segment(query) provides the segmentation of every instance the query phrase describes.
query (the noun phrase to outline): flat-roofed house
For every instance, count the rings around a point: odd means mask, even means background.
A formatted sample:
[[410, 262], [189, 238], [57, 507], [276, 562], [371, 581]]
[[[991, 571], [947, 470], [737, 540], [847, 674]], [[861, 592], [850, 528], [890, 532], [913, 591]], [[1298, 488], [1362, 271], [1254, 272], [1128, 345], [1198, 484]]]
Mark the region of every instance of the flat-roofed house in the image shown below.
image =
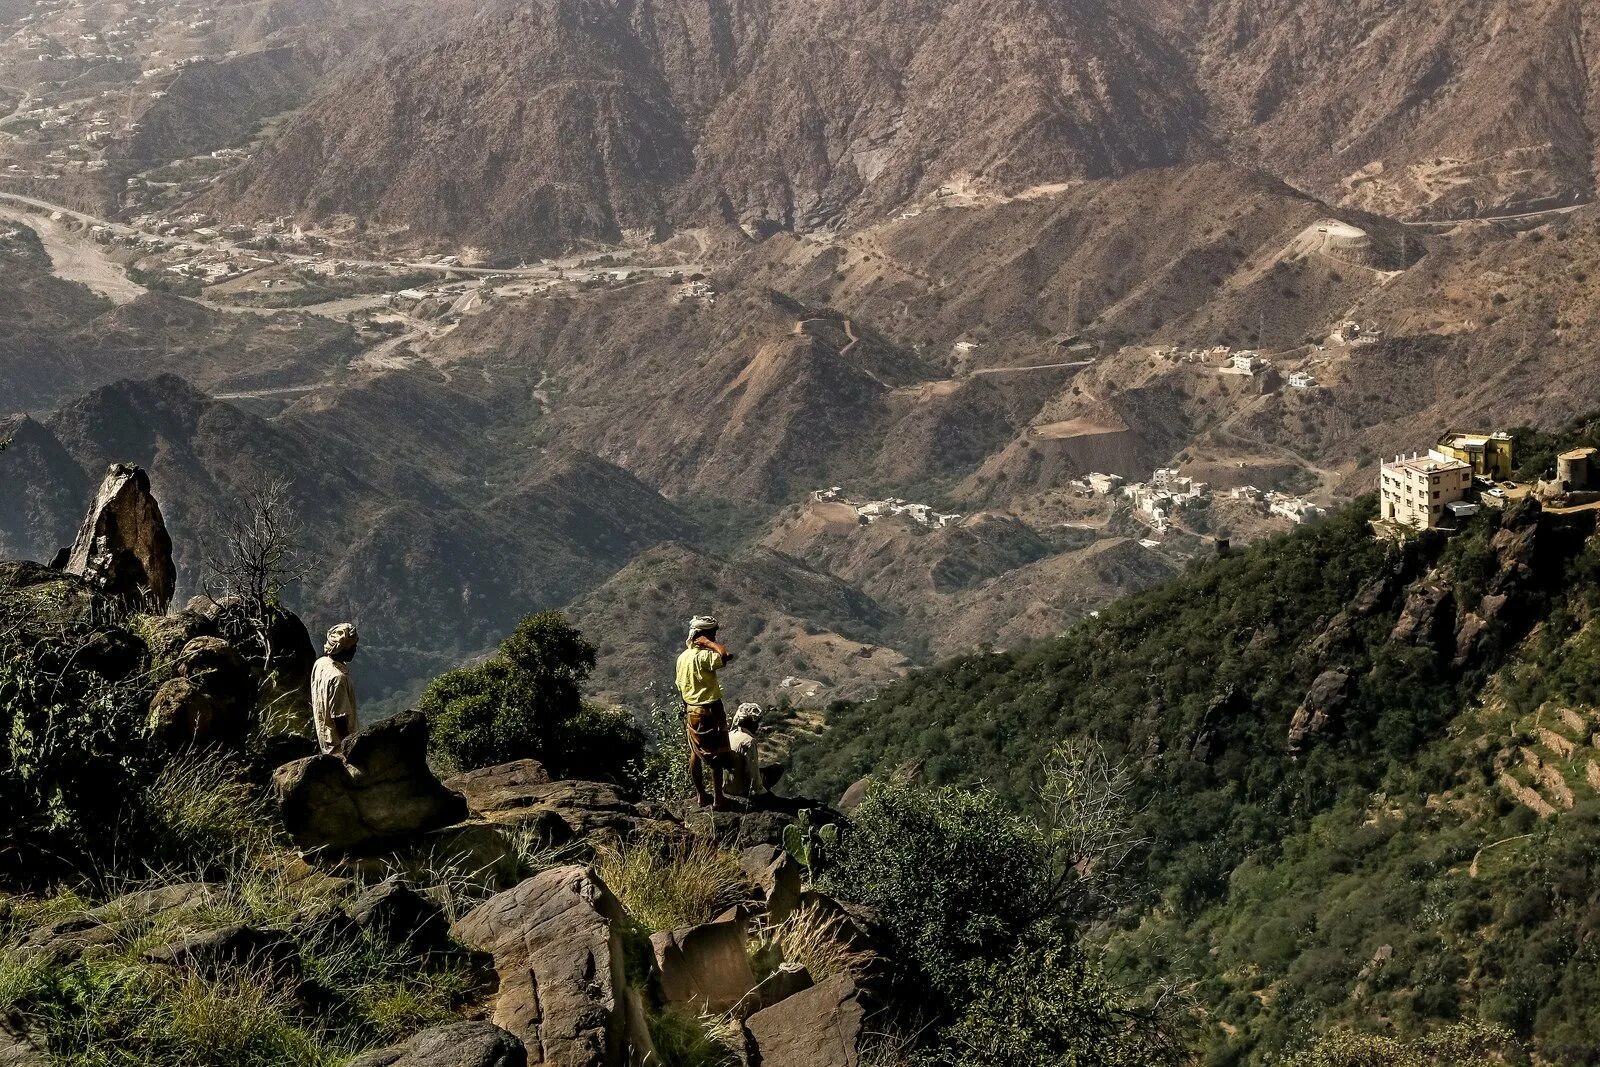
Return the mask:
[[1400, 456], [1382, 465], [1380, 475], [1381, 516], [1384, 520], [1421, 530], [1439, 528], [1443, 517], [1449, 514], [1447, 504], [1465, 499], [1472, 485], [1473, 469], [1467, 462], [1435, 452], [1424, 455]]
[[1498, 481], [1510, 480], [1514, 464], [1513, 442], [1510, 434], [1504, 432], [1484, 433], [1451, 431], [1440, 438], [1436, 448], [1437, 452], [1469, 464], [1477, 477]]

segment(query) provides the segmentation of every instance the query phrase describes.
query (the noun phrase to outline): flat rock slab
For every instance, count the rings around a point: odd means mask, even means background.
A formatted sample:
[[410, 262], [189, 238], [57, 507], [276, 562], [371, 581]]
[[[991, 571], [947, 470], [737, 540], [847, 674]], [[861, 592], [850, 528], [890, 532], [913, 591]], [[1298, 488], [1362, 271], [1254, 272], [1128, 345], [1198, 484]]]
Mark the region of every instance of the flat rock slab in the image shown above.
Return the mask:
[[351, 1061], [348, 1067], [527, 1067], [528, 1057], [523, 1043], [512, 1034], [486, 1021], [471, 1021], [437, 1027], [422, 1032], [403, 1045], [362, 1055]]
[[458, 774], [445, 780], [445, 785], [465, 796], [472, 811], [484, 817], [492, 818], [499, 814], [510, 814], [539, 802], [541, 787], [551, 784], [551, 777], [541, 763], [531, 759], [524, 759]]
[[747, 1020], [746, 1027], [757, 1050], [761, 1067], [858, 1067], [865, 1028], [866, 1011], [860, 992], [848, 976], [838, 976], [820, 984], [785, 997], [773, 1006], [757, 1012]]
[[626, 969], [623, 931], [628, 920], [621, 904], [591, 869], [567, 865], [545, 871], [479, 905], [450, 928], [454, 937], [469, 947], [492, 955], [500, 983], [492, 1019], [526, 1045], [529, 1063], [569, 1067], [620, 1067], [657, 1061], [642, 1005]]
[[744, 1000], [757, 983], [747, 952], [746, 924], [740, 920], [708, 923], [653, 935], [651, 941], [660, 975], [662, 997], [668, 1004], [686, 1006], [696, 1013], [721, 1013], [729, 1010]]

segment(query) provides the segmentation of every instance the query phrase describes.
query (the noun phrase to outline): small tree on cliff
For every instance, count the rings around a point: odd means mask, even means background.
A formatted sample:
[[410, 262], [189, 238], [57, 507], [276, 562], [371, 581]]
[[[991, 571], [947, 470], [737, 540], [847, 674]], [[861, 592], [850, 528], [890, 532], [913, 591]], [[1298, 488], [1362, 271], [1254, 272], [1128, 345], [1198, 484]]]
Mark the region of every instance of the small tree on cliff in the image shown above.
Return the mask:
[[270, 660], [270, 629], [284, 588], [304, 577], [308, 567], [302, 551], [302, 524], [292, 502], [288, 484], [280, 479], [247, 490], [225, 521], [221, 544], [205, 561], [205, 587], [212, 598], [239, 597], [248, 623]]
[[443, 763], [460, 771], [523, 758], [541, 759], [555, 774], [618, 777], [638, 755], [639, 734], [625, 718], [585, 705], [581, 688], [596, 663], [596, 650], [561, 612], [543, 612], [525, 618], [501, 644], [496, 659], [448, 672], [429, 685], [418, 707], [430, 720], [432, 753]]

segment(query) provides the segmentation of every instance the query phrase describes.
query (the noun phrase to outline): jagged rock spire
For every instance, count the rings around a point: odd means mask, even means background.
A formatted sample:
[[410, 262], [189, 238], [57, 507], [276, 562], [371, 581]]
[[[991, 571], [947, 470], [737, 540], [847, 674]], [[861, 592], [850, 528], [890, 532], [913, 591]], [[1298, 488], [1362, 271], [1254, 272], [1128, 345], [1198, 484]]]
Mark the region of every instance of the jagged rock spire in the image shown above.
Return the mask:
[[151, 493], [148, 475], [142, 468], [131, 464], [111, 464], [68, 555], [65, 571], [86, 578], [105, 594], [123, 598], [148, 611], [163, 612], [172, 598], [176, 584], [171, 541], [158, 504]]

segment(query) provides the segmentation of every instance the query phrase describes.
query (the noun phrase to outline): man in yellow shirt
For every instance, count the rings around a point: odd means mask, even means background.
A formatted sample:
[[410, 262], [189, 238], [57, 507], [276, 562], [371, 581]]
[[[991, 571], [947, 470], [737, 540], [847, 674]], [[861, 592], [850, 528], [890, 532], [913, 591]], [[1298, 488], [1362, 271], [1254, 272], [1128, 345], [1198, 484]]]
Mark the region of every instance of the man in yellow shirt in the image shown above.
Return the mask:
[[[715, 810], [728, 810], [723, 787], [723, 769], [731, 758], [728, 725], [718, 672], [734, 658], [724, 645], [717, 642], [719, 624], [713, 617], [702, 615], [691, 620], [685, 649], [678, 657], [676, 667], [676, 685], [686, 708], [690, 771], [699, 805], [703, 807], [709, 805]], [[706, 795], [703, 767], [709, 765], [712, 772], [712, 797]]]

